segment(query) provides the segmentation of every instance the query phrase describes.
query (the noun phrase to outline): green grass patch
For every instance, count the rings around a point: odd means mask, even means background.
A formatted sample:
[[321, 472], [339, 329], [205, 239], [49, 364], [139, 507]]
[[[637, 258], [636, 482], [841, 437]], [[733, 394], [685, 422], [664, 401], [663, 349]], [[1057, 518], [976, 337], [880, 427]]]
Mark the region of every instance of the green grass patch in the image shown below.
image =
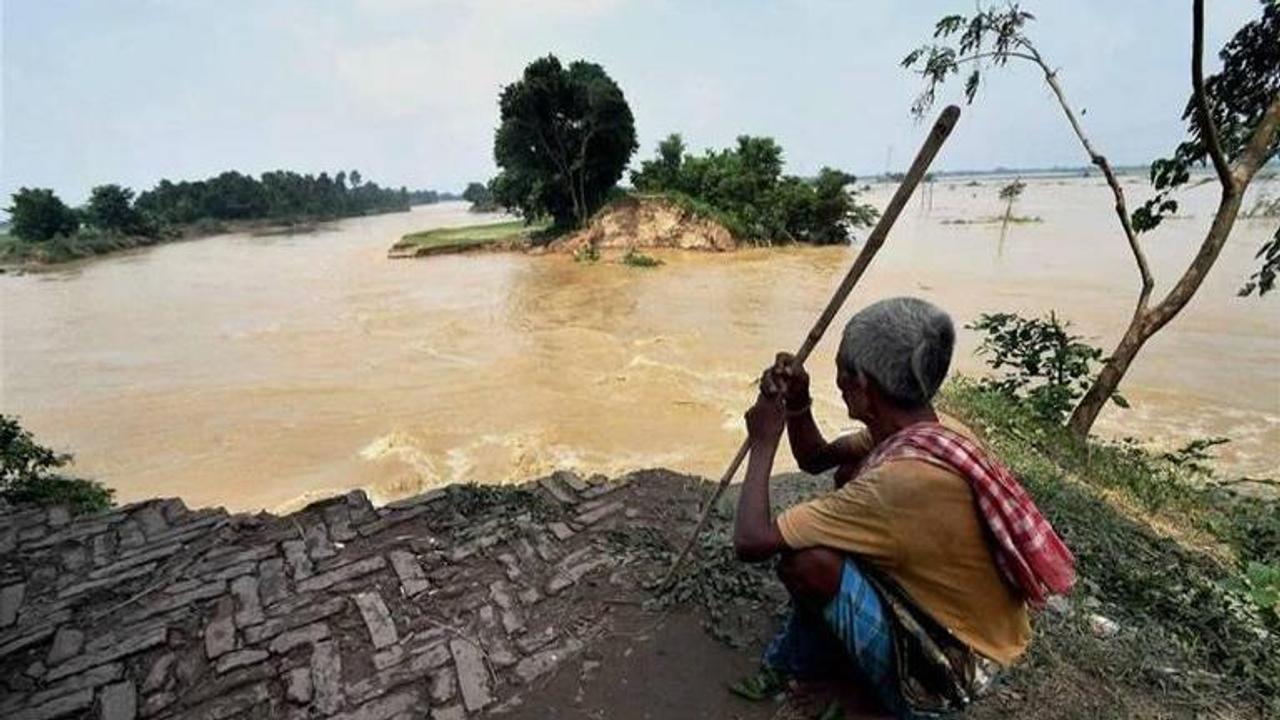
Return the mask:
[[645, 268], [652, 268], [660, 266], [664, 264], [663, 260], [644, 254], [632, 248], [626, 252], [622, 258], [622, 263], [627, 266]]
[[114, 252], [153, 245], [172, 239], [174, 234], [159, 234], [155, 236], [137, 236], [83, 229], [70, 236], [56, 236], [43, 242], [27, 242], [7, 234], [0, 236], [0, 263], [13, 264], [55, 264], [102, 255]]
[[511, 242], [525, 239], [545, 230], [550, 226], [546, 223], [525, 224], [522, 220], [448, 228], [439, 228], [404, 235], [392, 248], [392, 252], [421, 252], [430, 253], [469, 249], [492, 244]]
[[[1053, 717], [1140, 716], [1173, 713], [1197, 716], [1235, 710], [1239, 717], [1273, 717], [1280, 711], [1280, 613], [1272, 585], [1280, 558], [1280, 509], [1275, 500], [1233, 494], [1211, 483], [1202, 468], [1175, 455], [1150, 453], [1131, 442], [1077, 442], [1062, 427], [1039, 420], [1020, 403], [964, 380], [947, 387], [943, 406], [981, 431], [990, 447], [1014, 470], [1078, 558], [1081, 581], [1068, 616], [1045, 614], [1037, 624], [1037, 639], [1028, 658], [1009, 678], [1019, 697], [1017, 716], [1038, 706], [1061, 708]], [[1099, 638], [1087, 629], [1088, 615], [1097, 612], [1120, 622], [1122, 632], [1113, 638]], [[1079, 701], [1073, 712], [1060, 703], [1065, 696]]]

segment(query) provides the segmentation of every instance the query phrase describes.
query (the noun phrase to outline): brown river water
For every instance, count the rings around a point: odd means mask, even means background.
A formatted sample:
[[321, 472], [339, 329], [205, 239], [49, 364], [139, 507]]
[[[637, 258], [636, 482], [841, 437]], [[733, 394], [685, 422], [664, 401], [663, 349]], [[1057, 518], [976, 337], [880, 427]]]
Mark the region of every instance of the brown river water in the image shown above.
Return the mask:
[[[286, 510], [314, 497], [363, 486], [380, 502], [450, 482], [506, 483], [563, 468], [612, 474], [639, 467], [663, 466], [716, 477], [743, 438], [741, 414], [753, 397], [755, 377], [777, 349], [795, 349], [857, 252], [856, 247], [749, 250], [728, 254], [660, 253], [667, 265], [650, 271], [611, 263], [579, 264], [566, 257], [492, 253], [389, 261], [385, 251], [403, 232], [477, 221], [461, 204], [441, 204], [398, 214], [347, 220], [307, 235], [263, 237], [235, 234], [161, 246], [40, 273], [0, 277], [0, 407], [22, 419], [45, 442], [76, 453], [76, 473], [105, 480], [123, 502], [149, 496], [182, 496], [189, 504]], [[1001, 213], [997, 182], [942, 181], [912, 203], [810, 363], [820, 423], [831, 433], [851, 429], [834, 387], [833, 355], [839, 328], [854, 309], [883, 296], [911, 293], [938, 302], [962, 325], [984, 311], [1057, 312], [1098, 345], [1112, 346], [1130, 313], [1138, 279], [1112, 214], [1108, 192], [1097, 179], [1032, 180], [1014, 212], [1044, 221], [1013, 226], [1002, 242], [998, 225], [944, 224]], [[1134, 409], [1108, 408], [1097, 429], [1111, 436], [1134, 435], [1168, 448], [1205, 435], [1230, 436], [1216, 467], [1224, 477], [1280, 475], [1280, 297], [1244, 299], [1234, 295], [1275, 220], [1241, 221], [1212, 274], [1186, 311], [1148, 345], [1122, 388]], [[1182, 267], [1201, 239], [1215, 197], [1208, 186], [1189, 193], [1183, 213], [1145, 240], [1162, 289]], [[973, 333], [964, 330], [954, 367], [963, 373], [981, 373]], [[882, 206], [892, 189], [876, 185], [867, 197]]]

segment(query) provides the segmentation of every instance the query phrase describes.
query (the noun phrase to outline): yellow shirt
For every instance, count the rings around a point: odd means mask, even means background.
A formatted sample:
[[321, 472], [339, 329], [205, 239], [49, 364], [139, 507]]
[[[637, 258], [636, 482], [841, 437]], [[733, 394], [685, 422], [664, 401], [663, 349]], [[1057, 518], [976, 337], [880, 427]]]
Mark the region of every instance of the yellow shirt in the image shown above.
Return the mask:
[[[794, 550], [822, 545], [854, 554], [890, 576], [923, 609], [977, 652], [1006, 666], [1024, 652], [1032, 635], [1025, 605], [1003, 581], [988, 545], [967, 479], [933, 464], [915, 460], [888, 461], [820, 498], [789, 508], [776, 519], [784, 542]], [[942, 423], [972, 437], [968, 429], [946, 416]], [[853, 442], [866, 446], [871, 438], [861, 436]]]

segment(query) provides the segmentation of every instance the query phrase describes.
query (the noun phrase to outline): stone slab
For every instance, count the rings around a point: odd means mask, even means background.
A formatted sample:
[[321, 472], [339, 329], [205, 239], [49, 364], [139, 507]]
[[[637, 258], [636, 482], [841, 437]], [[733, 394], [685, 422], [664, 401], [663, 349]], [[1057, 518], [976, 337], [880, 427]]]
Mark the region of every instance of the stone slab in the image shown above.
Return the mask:
[[357, 526], [356, 531], [363, 537], [368, 537], [385, 531], [399, 524], [409, 521], [426, 513], [429, 509], [429, 505], [419, 505], [400, 511], [395, 511], [382, 518]]
[[118, 661], [97, 666], [65, 679], [42, 690], [37, 692], [27, 699], [27, 704], [31, 706], [40, 705], [58, 697], [86, 689], [92, 689], [121, 679], [124, 675], [124, 665]]
[[15, 624], [18, 616], [18, 611], [22, 604], [25, 596], [26, 583], [16, 583], [0, 588], [0, 627], [7, 627]]
[[601, 520], [623, 509], [623, 503], [616, 501], [605, 504], [583, 513], [574, 518], [575, 523], [582, 526], [590, 526], [595, 524]]
[[337, 583], [349, 580], [384, 568], [387, 562], [380, 554], [344, 565], [308, 578], [297, 583], [297, 592], [308, 592], [327, 588]]
[[310, 703], [313, 688], [310, 668], [303, 667], [290, 670], [286, 676], [286, 699], [293, 703], [303, 705]]
[[448, 667], [440, 670], [432, 676], [430, 684], [429, 694], [432, 704], [441, 705], [452, 700], [457, 695], [457, 676], [454, 668]]
[[551, 477], [543, 478], [538, 481], [539, 486], [543, 489], [556, 501], [564, 505], [572, 505], [576, 503], [577, 499], [570, 490]]
[[234, 621], [237, 627], [243, 628], [263, 622], [265, 618], [263, 612], [259, 594], [259, 584], [258, 579], [250, 575], [235, 578], [230, 584], [229, 589], [236, 602], [236, 611], [234, 617]]
[[[316, 603], [314, 598], [307, 598], [311, 604], [289, 607], [288, 611], [261, 624], [244, 629], [244, 636], [247, 643], [254, 644], [275, 636], [285, 631], [321, 620], [342, 611], [347, 606], [347, 600], [343, 597], [332, 597]], [[278, 606], [283, 608], [293, 603], [285, 603]]]
[[330, 638], [330, 630], [328, 624], [321, 622], [315, 622], [296, 629], [283, 632], [272, 639], [269, 647], [270, 653], [282, 654], [302, 645], [313, 644]]
[[162, 644], [167, 638], [167, 629], [161, 626], [125, 636], [122, 640], [97, 652], [83, 653], [50, 670], [46, 680], [51, 681], [70, 676], [92, 667], [110, 662]]
[[523, 659], [516, 664], [514, 672], [516, 677], [522, 682], [527, 684], [553, 669], [583, 648], [581, 642], [571, 638], [557, 647], [541, 651]]
[[323, 523], [316, 521], [308, 524], [304, 530], [304, 540], [309, 556], [314, 560], [320, 560], [334, 557], [337, 553], [328, 536], [326, 528]]
[[64, 626], [56, 632], [45, 660], [47, 666], [54, 666], [78, 654], [84, 646], [85, 636], [81, 630]]
[[269, 606], [284, 599], [289, 593], [284, 573], [284, 561], [280, 558], [270, 558], [258, 562], [259, 592], [261, 604]]
[[135, 567], [129, 570], [112, 575], [95, 579], [82, 581], [68, 586], [59, 591], [58, 598], [64, 599], [76, 596], [91, 591], [109, 587], [134, 579], [152, 574], [156, 567], [156, 562], [149, 562], [139, 567]]
[[311, 672], [313, 688], [313, 705], [320, 712], [327, 715], [338, 712], [343, 705], [344, 695], [342, 688], [342, 662], [336, 643], [329, 639], [315, 644], [311, 659]]
[[406, 596], [413, 597], [429, 589], [430, 585], [414, 553], [402, 550], [392, 550], [387, 554], [392, 566], [400, 580], [403, 589]]
[[394, 622], [388, 609], [380, 594], [376, 592], [365, 592], [355, 594], [354, 600], [364, 620], [372, 642], [375, 648], [381, 649], [394, 644], [398, 638]]
[[216, 664], [216, 669], [219, 674], [225, 673], [231, 670], [260, 662], [267, 659], [271, 654], [265, 650], [255, 649], [245, 649], [231, 652], [219, 657]]
[[43, 704], [31, 707], [17, 712], [8, 717], [7, 720], [47, 720], [63, 716], [89, 707], [93, 703], [94, 693], [91, 688], [55, 698]]
[[231, 598], [224, 598], [219, 602], [214, 616], [206, 625], [204, 631], [204, 642], [206, 655], [211, 661], [235, 649], [236, 642], [233, 603]]
[[491, 677], [480, 650], [472, 642], [456, 639], [449, 642], [450, 653], [453, 657], [463, 703], [468, 712], [477, 712], [493, 702], [494, 698], [492, 694]]
[[135, 720], [138, 710], [137, 693], [134, 683], [128, 680], [105, 686], [102, 690], [99, 698], [100, 712], [99, 716], [100, 720]]
[[392, 718], [415, 718], [424, 716], [428, 709], [418, 689], [408, 689], [372, 700], [356, 709], [334, 716], [332, 720], [392, 720]]

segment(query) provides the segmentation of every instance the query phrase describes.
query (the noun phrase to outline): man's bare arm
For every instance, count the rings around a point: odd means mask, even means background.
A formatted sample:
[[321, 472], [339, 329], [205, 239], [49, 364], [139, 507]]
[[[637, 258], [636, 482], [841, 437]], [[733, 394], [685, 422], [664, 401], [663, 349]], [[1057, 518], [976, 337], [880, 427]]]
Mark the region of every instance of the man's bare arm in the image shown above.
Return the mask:
[[856, 463], [861, 459], [862, 455], [848, 437], [838, 437], [830, 443], [823, 437], [810, 410], [789, 414], [787, 421], [787, 430], [789, 442], [793, 455], [799, 467], [806, 473], [819, 474], [833, 468]]
[[737, 558], [747, 562], [758, 562], [767, 560], [786, 550], [785, 542], [771, 514], [769, 490], [769, 479], [784, 423], [783, 411], [778, 400], [762, 396], [747, 414], [748, 429], [752, 442], [746, 475], [741, 487], [735, 520], [733, 542]]
[[762, 394], [771, 397], [780, 395], [784, 398], [787, 411], [787, 429], [790, 447], [799, 467], [809, 474], [819, 474], [832, 468], [855, 464], [861, 459], [862, 451], [848, 439], [841, 437], [829, 443], [822, 435], [811, 413], [812, 400], [809, 388], [809, 375], [790, 353], [777, 353], [774, 365], [766, 369], [762, 376], [760, 384]]

